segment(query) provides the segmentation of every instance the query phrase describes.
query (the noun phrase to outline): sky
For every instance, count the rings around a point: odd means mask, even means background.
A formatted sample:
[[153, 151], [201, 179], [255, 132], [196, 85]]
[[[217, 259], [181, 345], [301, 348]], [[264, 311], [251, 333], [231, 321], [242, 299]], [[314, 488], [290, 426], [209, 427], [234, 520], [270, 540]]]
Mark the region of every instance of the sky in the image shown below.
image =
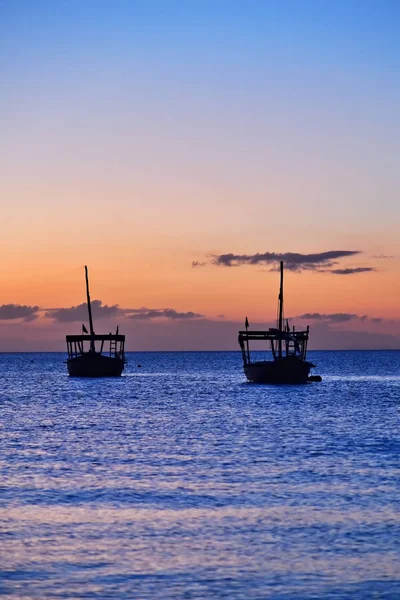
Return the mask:
[[85, 313], [84, 264], [89, 267], [96, 333], [107, 332], [119, 325], [131, 350], [178, 350], [237, 349], [237, 331], [247, 315], [251, 326], [271, 326], [276, 318], [279, 260], [285, 261], [285, 315], [311, 327], [310, 348], [400, 348], [400, 243], [399, 238], [400, 74], [400, 3], [387, 0], [184, 1], [0, 0], [0, 143], [2, 231], [0, 238], [0, 351], [64, 350], [66, 333], [79, 333]]

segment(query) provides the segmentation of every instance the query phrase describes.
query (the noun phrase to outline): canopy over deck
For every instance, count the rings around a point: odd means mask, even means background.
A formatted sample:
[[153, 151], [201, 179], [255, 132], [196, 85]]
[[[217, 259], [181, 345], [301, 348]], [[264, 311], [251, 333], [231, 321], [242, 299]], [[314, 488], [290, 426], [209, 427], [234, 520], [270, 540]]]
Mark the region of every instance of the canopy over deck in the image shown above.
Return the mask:
[[296, 338], [298, 342], [308, 339], [309, 334], [309, 330], [299, 331], [280, 331], [277, 329], [271, 329], [267, 330], [257, 330], [253, 331], [243, 330], [239, 331], [239, 337], [246, 341], [247, 340], [284, 340], [290, 338]]
[[93, 353], [102, 354], [105, 349], [104, 345], [106, 342], [106, 353], [111, 357], [120, 358], [124, 358], [125, 335], [123, 335], [108, 333], [110, 334], [95, 334], [67, 335], [66, 338], [68, 353], [69, 358], [73, 358], [83, 354], [86, 352], [84, 342], [88, 342], [90, 346], [90, 352]]
[[70, 342], [77, 342], [90, 341], [88, 342], [95, 341], [106, 341], [125, 342], [125, 335], [115, 334], [93, 334], [93, 337], [89, 334], [83, 335], [67, 335], [66, 338], [67, 343]]
[[238, 340], [242, 353], [244, 365], [251, 364], [251, 358], [250, 354], [249, 341], [265, 341], [270, 342], [270, 346], [274, 360], [281, 358], [284, 354], [287, 356], [297, 356], [302, 360], [306, 359], [307, 346], [309, 335], [309, 329], [308, 326], [306, 330], [298, 331], [288, 329], [283, 331], [273, 328], [266, 330], [254, 330], [256, 331], [243, 330], [239, 331]]

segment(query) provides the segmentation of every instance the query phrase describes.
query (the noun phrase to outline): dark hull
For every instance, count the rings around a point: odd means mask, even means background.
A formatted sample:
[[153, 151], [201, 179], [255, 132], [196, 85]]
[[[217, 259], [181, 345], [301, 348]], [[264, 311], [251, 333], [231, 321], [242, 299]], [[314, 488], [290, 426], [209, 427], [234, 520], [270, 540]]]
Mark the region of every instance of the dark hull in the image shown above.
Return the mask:
[[121, 376], [124, 366], [124, 360], [120, 358], [110, 357], [91, 352], [87, 352], [77, 357], [68, 359], [67, 364], [68, 371], [70, 376], [79, 377], [114, 377]]
[[302, 384], [307, 383], [310, 370], [314, 365], [310, 362], [291, 357], [279, 359], [272, 361], [263, 361], [251, 363], [244, 366], [244, 371], [248, 380], [253, 383], [272, 384]]

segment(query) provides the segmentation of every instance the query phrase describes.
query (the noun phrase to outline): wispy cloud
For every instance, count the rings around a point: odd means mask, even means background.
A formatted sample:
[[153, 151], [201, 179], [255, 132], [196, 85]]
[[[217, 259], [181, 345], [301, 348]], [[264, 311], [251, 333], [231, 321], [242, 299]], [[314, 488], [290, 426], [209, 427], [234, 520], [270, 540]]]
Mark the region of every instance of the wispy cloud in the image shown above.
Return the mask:
[[318, 253], [306, 254], [289, 252], [283, 253], [268, 252], [249, 255], [242, 254], [242, 255], [230, 253], [213, 256], [212, 263], [218, 266], [226, 266], [228, 267], [246, 265], [265, 265], [284, 262], [286, 270], [297, 271], [305, 269], [314, 270], [322, 267], [327, 268], [333, 266], [337, 259], [355, 255], [361, 252], [358, 250], [334, 250]]
[[371, 267], [354, 267], [356, 268], [351, 268], [335, 269], [329, 270], [330, 273], [338, 275], [351, 275], [360, 273], [376, 271], [376, 269]]
[[31, 321], [36, 319], [38, 315], [39, 306], [35, 306], [12, 304], [5, 304], [0, 306], [0, 320], [11, 320], [22, 319], [25, 321]]
[[153, 319], [164, 318], [172, 320], [180, 320], [195, 319], [204, 317], [204, 315], [196, 313], [191, 311], [183, 312], [179, 312], [173, 309], [168, 308], [166, 309], [151, 309], [145, 307], [138, 309], [124, 309], [127, 318], [141, 320], [148, 320]]
[[[351, 313], [333, 313], [329, 314], [321, 313], [304, 313], [296, 318], [307, 320], [322, 321], [328, 321], [334, 323], [338, 323], [347, 322], [356, 319], [361, 318], [357, 314]], [[362, 319], [366, 318], [363, 315]]]
[[208, 263], [205, 261], [192, 261], [191, 265], [192, 265], [193, 268], [206, 266]]
[[337, 275], [352, 275], [369, 272], [376, 271], [374, 267], [365, 266], [345, 267], [341, 268], [339, 264], [340, 259], [356, 256], [363, 252], [359, 250], [332, 250], [324, 252], [305, 254], [304, 253], [288, 252], [283, 253], [269, 252], [250, 254], [237, 254], [233, 253], [217, 254], [211, 254], [208, 261], [192, 261], [192, 268], [202, 267], [208, 265], [213, 265], [223, 267], [237, 267], [245, 265], [269, 266], [271, 271], [278, 270], [280, 261], [284, 262], [285, 269], [294, 272], [300, 272], [304, 270], [320, 272], [321, 273], [331, 273]]
[[297, 272], [304, 270], [310, 270], [322, 272], [330, 272], [334, 274], [352, 274], [376, 270], [371, 267], [336, 268], [340, 259], [355, 256], [361, 254], [361, 250], [332, 250], [323, 252], [306, 254], [294, 252], [276, 253], [278, 252], [269, 252], [250, 254], [242, 254], [228, 253], [215, 255], [211, 255], [209, 261], [192, 261], [192, 268], [200, 267], [210, 264], [223, 267], [236, 267], [247, 265], [270, 266], [272, 270], [277, 270], [280, 261], [284, 261], [285, 270]]
[[315, 313], [305, 313], [294, 318], [310, 321], [318, 321], [328, 323], [343, 323], [351, 321], [368, 322], [375, 324], [389, 323], [390, 321], [386, 319], [378, 317], [370, 317], [367, 315], [360, 315], [353, 313]]

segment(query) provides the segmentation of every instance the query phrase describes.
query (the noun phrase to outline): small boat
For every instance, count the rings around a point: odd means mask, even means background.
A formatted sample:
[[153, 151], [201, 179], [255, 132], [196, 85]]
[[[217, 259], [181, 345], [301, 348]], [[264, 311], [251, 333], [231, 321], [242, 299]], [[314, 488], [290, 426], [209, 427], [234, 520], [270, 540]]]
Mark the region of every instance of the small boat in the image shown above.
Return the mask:
[[[239, 331], [238, 341], [242, 352], [244, 372], [249, 382], [268, 384], [303, 384], [309, 381], [322, 381], [319, 376], [309, 376], [310, 370], [316, 365], [306, 360], [307, 346], [309, 335], [309, 327], [302, 331], [296, 331], [294, 325], [291, 331], [287, 319], [284, 327], [283, 308], [283, 262], [280, 262], [280, 271], [279, 314], [277, 328], [259, 331], [250, 331], [247, 316], [245, 323], [245, 330]], [[272, 360], [262, 360], [252, 361], [249, 346], [249, 341], [265, 341], [270, 343], [272, 355]]]
[[[88, 270], [85, 265], [87, 301], [90, 332], [88, 332], [83, 324], [82, 329], [87, 334], [75, 335], [67, 335], [66, 338], [68, 354], [67, 365], [68, 371], [70, 376], [79, 377], [113, 377], [121, 375], [125, 364], [124, 350], [125, 340], [125, 335], [120, 335], [118, 331], [118, 326], [115, 334], [95, 334], [93, 327], [93, 322], [89, 289]], [[89, 350], [85, 350], [85, 343], [89, 346]], [[106, 348], [103, 346], [106, 342]]]

